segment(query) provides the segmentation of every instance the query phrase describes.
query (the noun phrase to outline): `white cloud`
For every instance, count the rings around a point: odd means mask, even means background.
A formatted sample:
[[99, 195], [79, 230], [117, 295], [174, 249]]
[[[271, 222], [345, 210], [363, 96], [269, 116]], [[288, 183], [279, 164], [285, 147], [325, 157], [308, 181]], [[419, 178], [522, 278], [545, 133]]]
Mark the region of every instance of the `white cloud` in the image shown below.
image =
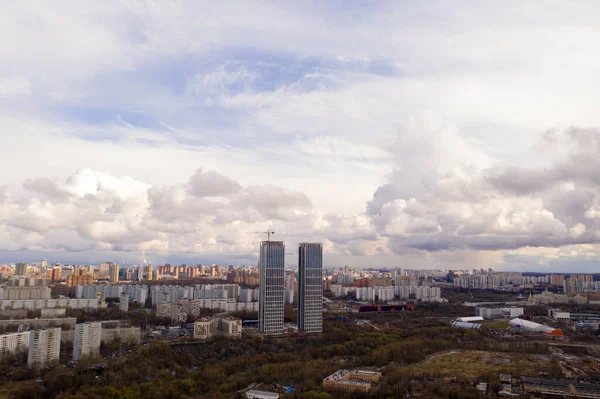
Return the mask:
[[[0, 102], [0, 148], [4, 148], [0, 181], [9, 186], [0, 193], [0, 238], [10, 250], [52, 248], [63, 251], [153, 250], [219, 254], [232, 258], [253, 250], [239, 233], [269, 219], [300, 236], [316, 231], [339, 261], [368, 263], [413, 262], [418, 265], [505, 262], [511, 261], [488, 249], [595, 242], [598, 237], [598, 139], [595, 130], [559, 128], [563, 126], [600, 126], [597, 104], [599, 55], [589, 51], [600, 38], [595, 18], [600, 6], [591, 2], [524, 2], [421, 5], [417, 2], [339, 6], [326, 3], [297, 4], [179, 1], [166, 3], [109, 1], [91, 4], [54, 3], [50, 6], [24, 1], [7, 4], [0, 16]], [[536, 148], [532, 149], [538, 133], [557, 126]], [[208, 237], [197, 243], [196, 234]], [[447, 248], [471, 248], [453, 252]]]
[[31, 90], [31, 85], [28, 80], [21, 76], [18, 76], [13, 78], [0, 78], [0, 98], [4, 97], [5, 98], [20, 97], [29, 95]]

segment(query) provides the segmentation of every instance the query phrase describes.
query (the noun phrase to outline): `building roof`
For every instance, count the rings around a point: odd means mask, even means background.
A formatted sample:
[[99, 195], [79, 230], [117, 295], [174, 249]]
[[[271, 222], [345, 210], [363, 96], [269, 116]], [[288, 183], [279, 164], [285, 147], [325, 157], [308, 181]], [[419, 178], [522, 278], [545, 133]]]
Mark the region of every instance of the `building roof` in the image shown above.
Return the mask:
[[270, 392], [266, 391], [253, 390], [249, 390], [248, 392], [247, 390], [247, 394], [258, 395], [266, 397], [275, 398], [279, 398], [279, 394], [277, 393]]

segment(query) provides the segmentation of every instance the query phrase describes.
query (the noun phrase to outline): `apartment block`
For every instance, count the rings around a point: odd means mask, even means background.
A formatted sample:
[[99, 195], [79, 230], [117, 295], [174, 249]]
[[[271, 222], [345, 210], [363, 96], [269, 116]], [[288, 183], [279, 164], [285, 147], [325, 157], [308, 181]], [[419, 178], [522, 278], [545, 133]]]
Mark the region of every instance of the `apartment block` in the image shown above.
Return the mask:
[[56, 328], [49, 328], [31, 331], [30, 335], [28, 359], [27, 363], [29, 367], [36, 367], [45, 368], [58, 363], [60, 354], [61, 334], [61, 327]]
[[80, 360], [84, 357], [89, 356], [94, 357], [99, 356], [101, 338], [102, 322], [89, 322], [75, 325], [73, 358], [74, 362]]
[[231, 338], [240, 338], [242, 333], [242, 323], [241, 319], [228, 316], [214, 316], [216, 317], [203, 318], [194, 323], [194, 338], [203, 339], [207, 339], [219, 335]]
[[6, 356], [26, 351], [29, 345], [30, 333], [29, 331], [25, 332], [19, 332], [0, 335], [0, 357], [4, 358]]

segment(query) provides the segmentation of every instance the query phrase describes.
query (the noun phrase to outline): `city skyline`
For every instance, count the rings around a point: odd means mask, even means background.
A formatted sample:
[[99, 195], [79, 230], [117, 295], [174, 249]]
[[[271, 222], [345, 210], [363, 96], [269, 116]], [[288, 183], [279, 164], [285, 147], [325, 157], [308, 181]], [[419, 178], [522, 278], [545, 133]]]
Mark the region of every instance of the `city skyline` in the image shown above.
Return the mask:
[[[409, 2], [279, 4], [234, 2], [226, 5], [184, 1], [171, 4], [107, 1], [100, 4], [48, 4], [9, 2], [0, 17], [4, 42], [0, 46], [0, 146], [5, 167], [0, 170], [0, 262], [47, 258], [70, 263], [96, 263], [106, 259], [133, 265], [146, 253], [156, 263], [209, 262], [223, 264], [257, 263], [255, 232], [271, 227], [292, 246], [305, 241], [322, 242], [330, 264], [359, 266], [408, 265], [417, 268], [491, 267], [507, 270], [595, 272], [600, 260], [600, 204], [597, 156], [600, 146], [600, 121], [593, 98], [600, 84], [595, 77], [600, 57], [589, 50], [600, 38], [594, 22], [600, 6], [593, 2], [527, 2], [458, 4]], [[245, 17], [230, 15], [233, 8]]]

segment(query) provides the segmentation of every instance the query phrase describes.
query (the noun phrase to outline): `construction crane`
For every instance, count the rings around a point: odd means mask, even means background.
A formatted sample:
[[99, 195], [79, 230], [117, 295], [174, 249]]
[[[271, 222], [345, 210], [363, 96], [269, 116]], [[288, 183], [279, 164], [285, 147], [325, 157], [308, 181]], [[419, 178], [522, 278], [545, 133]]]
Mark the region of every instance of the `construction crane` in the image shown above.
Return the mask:
[[269, 230], [267, 231], [253, 232], [251, 233], [258, 234], [266, 234], [267, 236], [267, 241], [270, 241], [270, 236], [275, 234], [275, 231]]

